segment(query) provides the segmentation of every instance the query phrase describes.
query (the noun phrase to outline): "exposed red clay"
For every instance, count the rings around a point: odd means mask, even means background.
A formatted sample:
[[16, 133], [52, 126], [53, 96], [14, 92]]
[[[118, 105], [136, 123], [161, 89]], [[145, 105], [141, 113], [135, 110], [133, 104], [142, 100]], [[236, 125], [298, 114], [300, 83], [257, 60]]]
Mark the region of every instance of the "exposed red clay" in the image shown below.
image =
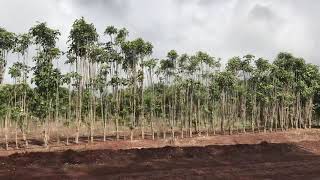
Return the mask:
[[[84, 145], [56, 146], [46, 150], [42, 148], [36, 148], [28, 149], [26, 153], [21, 150], [0, 151], [0, 179], [302, 179], [315, 179], [320, 178], [320, 130], [302, 130], [283, 132], [264, 133], [252, 134], [222, 135], [171, 140], [159, 140], [155, 141], [149, 140], [123, 141], [110, 141]], [[40, 152], [49, 150], [52, 152]]]

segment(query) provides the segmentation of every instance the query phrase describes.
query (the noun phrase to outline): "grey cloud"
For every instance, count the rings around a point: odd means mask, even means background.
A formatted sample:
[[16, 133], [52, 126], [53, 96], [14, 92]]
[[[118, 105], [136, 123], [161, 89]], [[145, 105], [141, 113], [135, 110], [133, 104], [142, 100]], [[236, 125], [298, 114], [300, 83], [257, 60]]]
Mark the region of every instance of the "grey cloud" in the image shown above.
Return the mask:
[[276, 17], [274, 13], [272, 11], [268, 6], [260, 5], [261, 4], [256, 4], [252, 10], [250, 11], [249, 16], [251, 18], [258, 20], [267, 21], [271, 21], [276, 19]]
[[97, 13], [110, 14], [114, 15], [114, 18], [120, 18], [124, 16], [128, 15], [129, 3], [130, 5], [131, 1], [125, 0], [78, 0], [71, 0], [73, 6], [80, 8], [80, 11], [84, 12], [87, 14], [93, 13], [93, 14]]
[[198, 5], [206, 7], [213, 5], [220, 5], [227, 2], [227, 1], [231, 1], [229, 0], [198, 0]]

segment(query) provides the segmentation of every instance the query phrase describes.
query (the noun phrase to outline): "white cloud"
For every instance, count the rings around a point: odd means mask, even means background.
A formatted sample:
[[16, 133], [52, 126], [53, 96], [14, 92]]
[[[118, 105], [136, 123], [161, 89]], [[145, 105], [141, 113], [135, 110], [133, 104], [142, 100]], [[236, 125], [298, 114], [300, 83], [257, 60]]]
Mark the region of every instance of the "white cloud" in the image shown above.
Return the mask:
[[320, 47], [320, 39], [319, 35], [320, 25], [318, 18], [320, 14], [317, 8], [320, 4], [318, 1], [311, 1], [285, 0], [281, 1], [275, 0], [160, 0], [156, 1], [144, 0], [57, 0], [30, 0], [26, 1], [20, 0], [2, 0], [0, 10], [0, 25], [13, 32], [25, 32], [37, 21], [47, 21], [50, 26], [59, 29], [62, 33], [59, 44], [59, 48], [66, 49], [66, 41], [73, 21], [77, 18], [83, 16], [89, 21], [95, 24], [100, 34], [107, 25], [114, 25], [118, 27], [125, 27], [129, 30], [131, 38], [142, 37], [154, 44], [155, 48], [154, 56], [163, 57], [171, 49], [176, 49], [181, 53], [191, 53], [198, 50], [209, 51], [212, 55], [221, 57], [225, 60], [233, 56], [241, 56], [247, 53], [265, 57], [272, 60], [279, 51], [289, 51], [298, 56], [304, 57], [306, 61], [319, 64], [317, 51]]

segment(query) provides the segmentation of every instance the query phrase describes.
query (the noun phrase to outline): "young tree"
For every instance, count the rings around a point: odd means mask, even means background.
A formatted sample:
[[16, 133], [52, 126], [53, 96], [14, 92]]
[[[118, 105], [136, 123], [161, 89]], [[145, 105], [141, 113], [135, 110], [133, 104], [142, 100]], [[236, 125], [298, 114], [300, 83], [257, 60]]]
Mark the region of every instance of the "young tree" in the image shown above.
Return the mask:
[[0, 84], [3, 84], [5, 69], [7, 64], [7, 60], [6, 58], [8, 53], [14, 48], [16, 40], [15, 34], [11, 32], [9, 32], [5, 29], [1, 27], [0, 28]]
[[79, 144], [80, 129], [81, 123], [84, 118], [87, 115], [83, 115], [83, 100], [82, 102], [83, 93], [88, 84], [90, 88], [90, 81], [92, 69], [92, 63], [89, 59], [90, 47], [96, 43], [98, 39], [98, 35], [95, 28], [93, 24], [87, 23], [83, 17], [82, 18], [75, 20], [72, 26], [69, 37], [69, 56], [72, 56], [74, 60], [76, 72], [80, 75], [80, 79], [79, 84], [77, 91], [78, 92], [77, 96], [77, 100], [76, 125], [76, 133], [75, 142]]
[[152, 137], [153, 141], [155, 138], [154, 120], [155, 110], [155, 97], [154, 80], [153, 82], [154, 76], [154, 71], [157, 64], [158, 59], [152, 58], [144, 62], [144, 66], [147, 67], [148, 74], [149, 80], [149, 87], [151, 87], [151, 93], [150, 108], [149, 106], [150, 112], [150, 121]]
[[[133, 140], [133, 130], [134, 126], [138, 123], [136, 119], [137, 114], [136, 114], [138, 103], [137, 105], [137, 101], [136, 97], [137, 93], [138, 69], [137, 68], [139, 63], [142, 64], [141, 69], [141, 73], [143, 73], [143, 62], [145, 57], [151, 54], [153, 46], [149, 42], [145, 42], [143, 39], [139, 38], [138, 39], [131, 41], [127, 41], [122, 44], [122, 52], [123, 50], [125, 56], [124, 61], [124, 66], [129, 67], [129, 68], [131, 72], [131, 76], [133, 81], [132, 85], [133, 97], [132, 108], [133, 106], [131, 125], [131, 132], [130, 139]], [[144, 78], [140, 79], [141, 85], [141, 99], [143, 99], [143, 79]], [[144, 106], [145, 105], [141, 106], [142, 112], [142, 127], [144, 123]], [[141, 103], [143, 102], [142, 100]]]
[[43, 134], [44, 146], [48, 148], [49, 133], [48, 135], [49, 126], [49, 122], [52, 116], [52, 103], [54, 95], [56, 92], [57, 85], [56, 80], [60, 75], [60, 71], [53, 66], [53, 60], [58, 58], [60, 55], [60, 50], [56, 46], [56, 42], [60, 33], [60, 31], [49, 28], [46, 23], [39, 23], [30, 29], [30, 34], [32, 35], [34, 42], [37, 46], [37, 55], [34, 57], [35, 65], [32, 69], [34, 70], [34, 76], [32, 80], [36, 86], [36, 97], [35, 101], [38, 105], [34, 104], [34, 112], [35, 114], [43, 124], [44, 128]]
[[124, 62], [124, 57], [122, 47], [122, 45], [125, 41], [128, 35], [128, 31], [124, 28], [118, 30], [118, 29], [113, 26], [108, 26], [105, 31], [104, 34], [109, 36], [109, 41], [105, 44], [105, 48], [108, 54], [108, 58], [107, 62], [111, 64], [110, 69], [111, 79], [109, 83], [112, 85], [113, 94], [114, 94], [113, 99], [115, 107], [114, 109], [115, 111], [115, 117], [116, 135], [116, 139], [119, 140], [119, 124], [120, 102], [119, 88], [123, 80], [121, 77], [121, 66]]
[[[22, 111], [23, 120], [21, 123], [21, 129], [23, 138], [25, 142], [25, 146], [28, 147], [28, 143], [27, 136], [26, 132], [28, 115], [27, 112], [27, 90], [29, 89], [28, 84], [28, 80], [29, 76], [28, 75], [30, 71], [30, 68], [28, 64], [28, 49], [32, 42], [31, 41], [32, 36], [28, 33], [23, 33], [25, 34], [19, 34], [16, 40], [17, 40], [14, 52], [18, 53], [18, 58], [20, 62], [20, 68], [22, 80], [20, 83], [22, 87], [23, 94], [21, 107]], [[22, 60], [20, 60], [20, 56], [22, 56]]]

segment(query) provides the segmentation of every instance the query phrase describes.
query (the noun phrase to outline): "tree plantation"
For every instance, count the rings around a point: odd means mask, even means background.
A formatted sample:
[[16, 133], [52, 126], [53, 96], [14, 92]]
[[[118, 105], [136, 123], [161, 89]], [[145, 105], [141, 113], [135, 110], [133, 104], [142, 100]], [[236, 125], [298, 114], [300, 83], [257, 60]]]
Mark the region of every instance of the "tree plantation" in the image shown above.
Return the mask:
[[[15, 34], [0, 26], [0, 131], [6, 149], [10, 149], [9, 142], [15, 142], [12, 148], [27, 147], [31, 139], [41, 139], [45, 148], [54, 143], [80, 143], [85, 138], [87, 142], [127, 139], [169, 139], [197, 136], [208, 136], [217, 133], [227, 134], [251, 132], [284, 131], [289, 129], [310, 128], [319, 124], [320, 102], [320, 77], [319, 68], [315, 65], [306, 63], [304, 59], [285, 52], [280, 52], [274, 60], [267, 60], [250, 54], [229, 59], [225, 65], [221, 65], [221, 60], [205, 52], [199, 51], [193, 54], [179, 54], [174, 50], [169, 51], [162, 60], [153, 57], [153, 44], [141, 38], [131, 40], [127, 29], [107, 26], [103, 34], [98, 34], [93, 24], [87, 22], [83, 17], [74, 21], [67, 41], [68, 51], [62, 52], [57, 46], [61, 31], [48, 27], [47, 23], [37, 23], [24, 34]], [[4, 85], [5, 74], [9, 75], [13, 83]], [[8, 67], [8, 56], [16, 59], [12, 66]], [[35, 52], [31, 58], [27, 53], [31, 50]], [[63, 68], [68, 73], [62, 73]]]

